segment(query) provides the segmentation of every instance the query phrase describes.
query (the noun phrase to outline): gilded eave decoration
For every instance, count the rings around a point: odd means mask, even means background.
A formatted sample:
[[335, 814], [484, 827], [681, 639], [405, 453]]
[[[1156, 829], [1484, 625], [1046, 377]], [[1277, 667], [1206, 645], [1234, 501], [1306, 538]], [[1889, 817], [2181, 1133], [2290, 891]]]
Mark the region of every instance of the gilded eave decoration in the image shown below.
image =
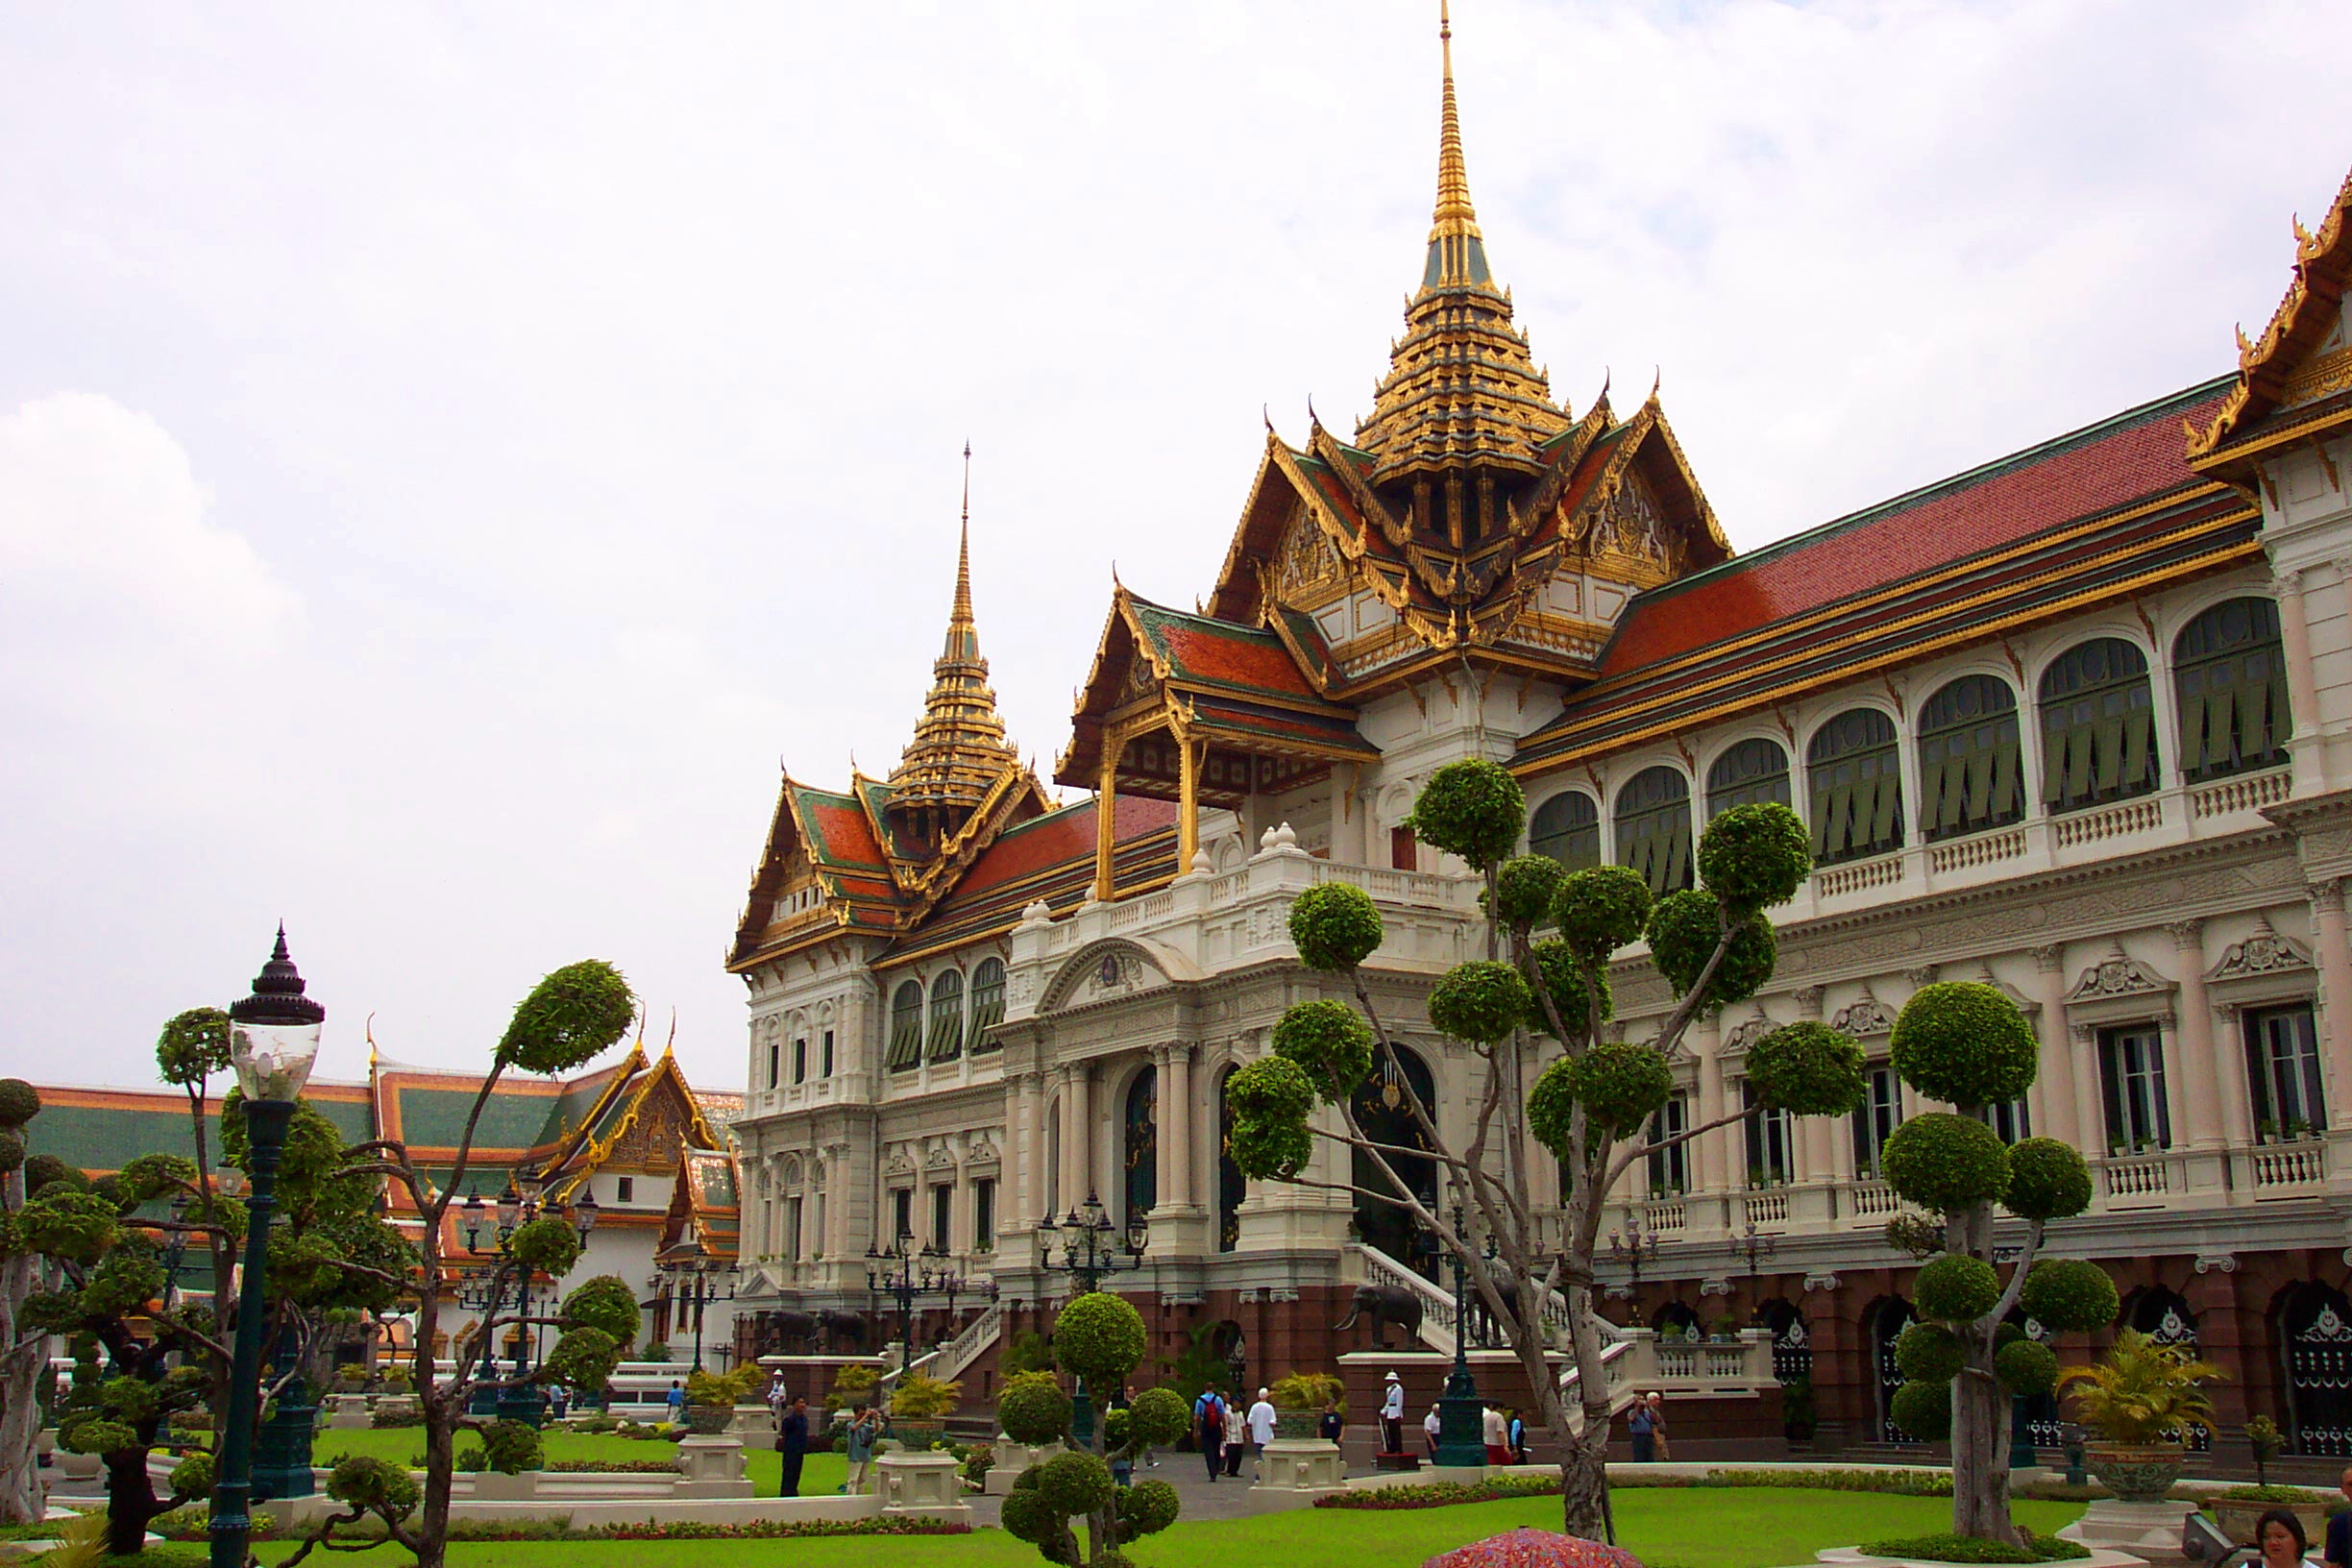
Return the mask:
[[2352, 384], [2352, 352], [2324, 366], [2309, 365], [2315, 374], [2306, 384], [2296, 385], [2297, 373], [2305, 370], [2310, 352], [2342, 305], [2347, 271], [2352, 271], [2352, 241], [2347, 240], [2346, 216], [2352, 209], [2352, 175], [2347, 177], [2316, 232], [2308, 231], [2298, 219], [2293, 226], [2296, 243], [2293, 276], [2283, 299], [2260, 336], [2250, 340], [2240, 330], [2238, 382], [2204, 430], [2184, 421], [2191, 465], [2217, 457], [2247, 423], [2259, 420], [2277, 408]]

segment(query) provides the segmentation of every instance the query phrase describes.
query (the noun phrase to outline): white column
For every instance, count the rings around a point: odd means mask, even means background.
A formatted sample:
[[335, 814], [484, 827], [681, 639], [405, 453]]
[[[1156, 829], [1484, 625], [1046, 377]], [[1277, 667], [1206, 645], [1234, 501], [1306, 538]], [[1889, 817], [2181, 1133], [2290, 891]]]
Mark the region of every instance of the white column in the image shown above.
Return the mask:
[[2330, 788], [2300, 569], [2282, 573], [2271, 581], [2280, 622], [2282, 651], [2286, 661], [2292, 727], [2290, 751], [2293, 759], [2294, 792], [2298, 796], [2324, 793]]
[[2095, 1119], [2081, 1098], [2086, 1091], [2073, 1067], [2072, 1044], [2067, 1023], [2063, 944], [2047, 944], [2032, 950], [2037, 965], [2036, 989], [2040, 1003], [2038, 1024], [2042, 1059], [2036, 1086], [2041, 1089], [2040, 1115], [2032, 1130], [2070, 1144], [2087, 1153], [2095, 1152], [2095, 1135], [2086, 1137], [2086, 1129]]
[[2331, 879], [2309, 888], [2321, 982], [2321, 1041], [2327, 1066], [2327, 1092], [2333, 1125], [2352, 1125], [2352, 947], [2348, 947], [2343, 886], [2340, 880]]
[[[1697, 1057], [1698, 1075], [1694, 1125], [1705, 1125], [1727, 1114], [1721, 1022], [1719, 1015], [1692, 1024], [1685, 1038]], [[1729, 1145], [1739, 1129], [1728, 1126], [1705, 1133], [1693, 1139], [1695, 1190], [1709, 1193], [1728, 1191]]]
[[2202, 940], [2203, 920], [2190, 919], [2169, 923], [2166, 928], [2174, 941], [2180, 979], [2178, 1024], [2189, 1146], [2203, 1149], [2218, 1148], [2224, 1141], [2224, 1106], [2212, 1025], [2212, 1014], [2204, 981], [2206, 962]]
[[1164, 1048], [1162, 1055], [1160, 1096], [1161, 1127], [1158, 1132], [1162, 1205], [1188, 1208], [1194, 1204], [1191, 1161], [1195, 1111], [1191, 1071], [1194, 1048], [1190, 1043], [1176, 1043]]

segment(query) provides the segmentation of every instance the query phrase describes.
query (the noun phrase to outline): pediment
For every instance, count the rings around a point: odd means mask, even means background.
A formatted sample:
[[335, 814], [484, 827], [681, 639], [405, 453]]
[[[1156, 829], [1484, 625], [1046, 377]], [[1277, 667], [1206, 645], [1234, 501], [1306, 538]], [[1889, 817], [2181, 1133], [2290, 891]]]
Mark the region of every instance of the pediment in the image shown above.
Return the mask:
[[2067, 998], [2070, 1005], [2169, 994], [2175, 988], [2171, 982], [2132, 958], [2118, 943], [2104, 958], [2084, 971]]
[[1123, 999], [1165, 988], [1171, 983], [1170, 964], [1130, 940], [1111, 939], [1084, 947], [1062, 967], [1046, 989], [1040, 1013], [1051, 1013]]

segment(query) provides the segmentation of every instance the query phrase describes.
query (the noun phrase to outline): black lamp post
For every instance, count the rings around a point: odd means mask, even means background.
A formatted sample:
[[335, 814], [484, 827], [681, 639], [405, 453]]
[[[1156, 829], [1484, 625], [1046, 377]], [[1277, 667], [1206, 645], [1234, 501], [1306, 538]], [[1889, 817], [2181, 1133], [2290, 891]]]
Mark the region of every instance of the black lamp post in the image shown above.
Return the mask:
[[1624, 1235], [1612, 1230], [1609, 1236], [1609, 1249], [1612, 1262], [1629, 1266], [1631, 1284], [1637, 1289], [1644, 1261], [1655, 1262], [1660, 1253], [1660, 1239], [1654, 1231], [1645, 1232], [1640, 1213], [1629, 1213]]
[[[1466, 1304], [1466, 1266], [1459, 1248], [1451, 1249], [1456, 1312], [1454, 1363], [1439, 1402], [1440, 1430], [1434, 1462], [1439, 1467], [1482, 1467], [1485, 1462], [1482, 1405], [1466, 1359], [1469, 1325]], [[1458, 1200], [1452, 1208], [1456, 1237], [1466, 1236], [1464, 1206]]]
[[1751, 1282], [1752, 1311], [1760, 1311], [1760, 1261], [1773, 1256], [1776, 1249], [1776, 1238], [1760, 1233], [1754, 1222], [1751, 1220], [1746, 1223], [1743, 1234], [1731, 1243], [1733, 1253], [1745, 1258]]
[[[1037, 1225], [1037, 1266], [1041, 1273], [1066, 1273], [1081, 1294], [1098, 1292], [1105, 1277], [1140, 1268], [1147, 1236], [1147, 1216], [1141, 1212], [1130, 1213], [1120, 1246], [1113, 1239], [1116, 1232], [1097, 1195], [1091, 1188], [1083, 1207], [1070, 1211], [1059, 1226], [1048, 1213]], [[1082, 1446], [1091, 1446], [1094, 1417], [1084, 1378], [1078, 1378], [1073, 1395], [1072, 1436]], [[1062, 1253], [1058, 1262], [1054, 1255], [1058, 1244]]]
[[[682, 1312], [691, 1313], [695, 1337], [693, 1370], [702, 1370], [704, 1313], [708, 1304], [735, 1299], [738, 1265], [730, 1262], [723, 1267], [698, 1253], [694, 1258], [666, 1262], [662, 1266], [674, 1279], [672, 1297]], [[723, 1273], [727, 1281], [723, 1291], [718, 1282]]]
[[210, 1568], [244, 1568], [248, 1553], [254, 1440], [265, 1295], [268, 1234], [275, 1208], [274, 1186], [291, 1115], [319, 1048], [325, 1009], [305, 995], [305, 984], [291, 960], [281, 925], [273, 951], [248, 995], [230, 1007], [232, 1061], [242, 1095], [250, 1151], [251, 1192], [226, 1413], [209, 1515]]
[[929, 1247], [915, 1248], [912, 1233], [900, 1232], [886, 1249], [870, 1245], [866, 1253], [870, 1292], [891, 1296], [901, 1317], [900, 1360], [899, 1372], [902, 1379], [910, 1368], [914, 1352], [912, 1310], [916, 1298], [938, 1289], [938, 1277], [923, 1261], [936, 1256]]
[[494, 1384], [496, 1348], [492, 1323], [504, 1303], [506, 1271], [513, 1269], [518, 1319], [528, 1318], [532, 1292], [531, 1270], [513, 1257], [510, 1239], [518, 1229], [537, 1218], [539, 1211], [536, 1183], [521, 1189], [511, 1175], [493, 1205], [485, 1206], [478, 1192], [472, 1193], [461, 1207], [461, 1224], [469, 1253], [480, 1254], [484, 1219], [494, 1213], [496, 1222], [492, 1262], [460, 1286], [459, 1304], [484, 1313], [478, 1384], [469, 1402], [469, 1413], [491, 1415], [537, 1426], [544, 1418], [541, 1395], [527, 1384], [529, 1337], [527, 1325], [518, 1320], [510, 1386], [501, 1388]]

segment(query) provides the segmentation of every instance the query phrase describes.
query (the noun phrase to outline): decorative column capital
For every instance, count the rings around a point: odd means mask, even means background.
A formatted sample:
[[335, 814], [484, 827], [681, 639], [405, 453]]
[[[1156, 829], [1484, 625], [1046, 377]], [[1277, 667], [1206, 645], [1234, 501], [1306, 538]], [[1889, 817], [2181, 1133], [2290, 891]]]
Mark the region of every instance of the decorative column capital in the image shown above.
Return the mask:
[[2172, 939], [2178, 948], [2185, 952], [2201, 951], [2201, 941], [2205, 920], [2201, 918], [2193, 918], [2166, 923], [2164, 928]]
[[1906, 980], [1916, 988], [1923, 988], [1937, 981], [1940, 970], [1939, 965], [1932, 963], [1905, 969], [1904, 973]]
[[2039, 970], [2045, 973], [2062, 972], [2064, 961], [2064, 943], [2050, 943], [2035, 946], [2030, 950]]
[[2315, 912], [2342, 913], [2344, 909], [2343, 884], [2341, 878], [2322, 878], [2307, 885], [2307, 896]]
[[[2194, 1262], [2194, 1271], [2200, 1275], [2215, 1271], [2225, 1273], [2235, 1273], [2239, 1265], [2235, 1255], [2230, 1253], [2206, 1253], [2196, 1255]], [[2352, 1262], [2352, 1257], [2348, 1257], [2346, 1262]]]
[[2273, 595], [2279, 598], [2299, 597], [2303, 594], [2302, 574], [2300, 567], [2276, 573], [2271, 579], [2270, 588]]
[[1807, 1273], [1803, 1281], [1803, 1289], [1808, 1292], [1819, 1291], [1834, 1291], [1841, 1287], [1843, 1282], [1840, 1276], [1834, 1272]]
[[1826, 989], [1817, 985], [1798, 989], [1792, 993], [1802, 1017], [1818, 1019], [1822, 1017]]

